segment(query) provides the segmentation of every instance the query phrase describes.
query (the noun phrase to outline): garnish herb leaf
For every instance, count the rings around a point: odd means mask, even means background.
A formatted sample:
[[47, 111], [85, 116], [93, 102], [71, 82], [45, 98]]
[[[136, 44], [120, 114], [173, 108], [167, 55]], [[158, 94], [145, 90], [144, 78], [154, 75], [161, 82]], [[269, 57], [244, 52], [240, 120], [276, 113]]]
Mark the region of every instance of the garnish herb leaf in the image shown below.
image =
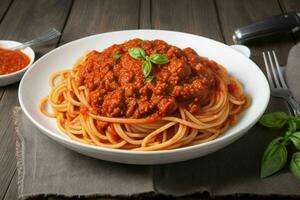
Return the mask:
[[137, 59], [144, 60], [143, 64], [142, 65], [142, 70], [144, 77], [145, 75], [146, 81], [148, 83], [152, 82], [155, 77], [151, 76], [150, 77], [152, 67], [152, 63], [157, 64], [164, 64], [168, 62], [169, 62], [169, 60], [165, 55], [161, 54], [154, 54], [150, 56], [146, 55], [145, 51], [141, 48], [136, 47], [134, 48], [130, 48], [128, 51], [129, 54], [132, 58]]
[[296, 132], [292, 134], [289, 136], [289, 138], [297, 149], [300, 150], [300, 132]]
[[114, 54], [111, 56], [115, 59], [119, 59], [121, 56], [121, 54]]
[[267, 127], [277, 129], [282, 128], [288, 121], [291, 117], [287, 114], [283, 112], [276, 112], [272, 113], [266, 114], [264, 116], [263, 115], [259, 121], [260, 124]]
[[145, 56], [145, 60], [151, 62], [151, 61], [149, 56]]
[[295, 121], [297, 125], [297, 129], [300, 129], [300, 115], [299, 115], [295, 117], [294, 120]]
[[145, 60], [142, 66], [142, 70], [144, 75], [146, 78], [150, 75], [152, 66], [151, 62], [147, 60]]
[[297, 152], [293, 154], [291, 159], [290, 166], [290, 170], [294, 176], [298, 178], [299, 180], [300, 178], [300, 152]]
[[[300, 119], [300, 115], [294, 117], [290, 116], [283, 112], [276, 112], [274, 113], [266, 114], [261, 118], [259, 122], [264, 126], [271, 128], [281, 128], [285, 125], [287, 125], [287, 129], [285, 133], [284, 137], [279, 137], [273, 140], [268, 146], [263, 155], [260, 174], [261, 178], [264, 178], [273, 174], [280, 170], [285, 164], [287, 160], [287, 151], [286, 147], [289, 143], [293, 143], [293, 144], [297, 150], [300, 150]], [[300, 181], [300, 151], [298, 151], [292, 155], [290, 163], [290, 170], [294, 176], [296, 176]]]
[[150, 56], [150, 61], [156, 64], [164, 64], [169, 62], [169, 60], [165, 55], [161, 54], [154, 54]]
[[293, 132], [295, 132], [297, 129], [297, 124], [294, 119], [290, 119], [289, 121], [288, 119], [288, 131]]
[[281, 169], [282, 169], [285, 164], [287, 160], [287, 152], [286, 148], [282, 143], [282, 137], [281, 137], [274, 139], [269, 145], [265, 151], [263, 157], [261, 166], [261, 170], [260, 174], [261, 178], [264, 178], [269, 176], [275, 173]]
[[146, 78], [146, 82], [150, 83], [151, 82], [153, 81], [155, 77], [153, 76], [149, 76]]
[[135, 48], [130, 48], [128, 51], [129, 54], [132, 58], [137, 59], [145, 59], [146, 55], [145, 51], [141, 48], [137, 48], [137, 47]]

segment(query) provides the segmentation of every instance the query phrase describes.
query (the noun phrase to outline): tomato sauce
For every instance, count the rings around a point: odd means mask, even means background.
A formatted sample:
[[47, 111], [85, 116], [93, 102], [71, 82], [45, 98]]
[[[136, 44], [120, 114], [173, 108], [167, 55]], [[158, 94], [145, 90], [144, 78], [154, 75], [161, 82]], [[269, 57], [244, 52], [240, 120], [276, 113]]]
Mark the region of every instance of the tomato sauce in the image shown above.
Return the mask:
[[[75, 67], [78, 86], [83, 85], [89, 90], [89, 102], [94, 111], [100, 115], [112, 117], [143, 118], [156, 119], [173, 114], [177, 110], [179, 106], [183, 106], [192, 113], [196, 114], [200, 112], [201, 108], [209, 103], [213, 93], [219, 90], [219, 81], [218, 76], [221, 76], [222, 68], [216, 63], [204, 57], [199, 56], [193, 49], [189, 48], [182, 49], [168, 44], [162, 40], [144, 41], [140, 39], [134, 39], [121, 44], [115, 44], [101, 52], [92, 51], [86, 55], [85, 59]], [[170, 62], [160, 65], [152, 63], [151, 76], [155, 77], [152, 82], [147, 82], [142, 70], [143, 60], [135, 59], [129, 55], [128, 49], [136, 47], [142, 48], [148, 56], [158, 53], [162, 54], [168, 58]]]
[[0, 75], [2, 75], [12, 73], [20, 70], [27, 66], [30, 62], [30, 58], [20, 50], [11, 50], [3, 48], [0, 48]]

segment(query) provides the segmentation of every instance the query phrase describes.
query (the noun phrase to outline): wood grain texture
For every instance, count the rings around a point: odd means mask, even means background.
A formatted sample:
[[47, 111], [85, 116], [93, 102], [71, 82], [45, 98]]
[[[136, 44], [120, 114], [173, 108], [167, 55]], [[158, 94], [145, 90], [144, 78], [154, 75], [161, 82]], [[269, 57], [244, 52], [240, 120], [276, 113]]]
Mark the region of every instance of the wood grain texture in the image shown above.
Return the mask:
[[[14, 0], [1, 0], [0, 7], [0, 25], [1, 23], [4, 18], [4, 17], [13, 1]], [[1, 100], [1, 99], [3, 95], [4, 91], [4, 87], [0, 87], [0, 102]]]
[[137, 29], [139, 25], [139, 0], [101, 0], [103, 1], [95, 0], [91, 0], [87, 1], [83, 0], [76, 0], [74, 3], [67, 23], [61, 40], [61, 44], [66, 43], [79, 38], [90, 35], [95, 34], [111, 31], [130, 29]]
[[0, 24], [2, 20], [3, 19], [5, 14], [6, 14], [6, 12], [8, 9], [10, 5], [13, 1], [14, 0], [1, 0], [0, 7]]
[[222, 35], [219, 27], [217, 15], [213, 0], [187, 0], [183, 1], [179, 0], [162, 0], [164, 1], [156, 0], [152, 0], [152, 28], [159, 29], [172, 30], [186, 32], [196, 34], [214, 39], [216, 40], [223, 41]]
[[[300, 1], [298, 0], [279, 0], [280, 5], [284, 13], [294, 11], [300, 12]], [[300, 42], [300, 31], [295, 32], [297, 33], [293, 33], [294, 39], [295, 37], [296, 42]]]
[[4, 87], [0, 87], [0, 102], [2, 98], [5, 90]]
[[3, 200], [16, 200], [18, 199], [17, 184], [18, 175], [17, 177], [17, 171], [15, 171], [15, 174], [14, 172], [13, 177], [7, 190], [6, 195]]
[[[227, 44], [233, 44], [232, 36], [234, 29], [266, 18], [275, 15], [281, 14], [281, 9], [277, 1], [278, 0], [264, 0], [260, 1], [254, 0], [216, 0], [217, 7], [224, 37]], [[294, 43], [292, 38], [290, 34], [287, 34], [278, 36], [265, 38], [257, 41], [246, 44], [250, 47], [253, 59], [257, 60], [261, 60], [262, 56], [262, 51], [266, 50], [270, 50], [275, 49], [279, 56], [279, 61], [281, 64], [285, 64], [288, 52], [291, 47]]]
[[152, 21], [151, 17], [152, 5], [152, 1], [150, 0], [141, 0], [140, 3], [141, 3], [140, 8], [139, 24], [139, 28], [142, 29], [151, 29], [152, 27], [151, 21]]
[[0, 133], [0, 184], [0, 198], [1, 200], [4, 196], [10, 183], [10, 181], [16, 169], [15, 148], [15, 141], [14, 127], [14, 123], [12, 117], [11, 109], [15, 103], [14, 99], [17, 99], [17, 94], [13, 86], [7, 88], [2, 101], [0, 103], [0, 128], [1, 126]]
[[288, 12], [295, 11], [300, 12], [300, 5], [299, 0], [279, 0], [279, 2], [284, 12]]
[[[0, 39], [8, 39], [20, 41], [25, 41], [33, 38], [51, 27], [55, 27], [59, 30], [62, 30], [71, 4], [71, 0], [66, 0], [62, 1], [58, 0], [42, 0], [38, 1], [32, 0], [15, 0], [4, 17], [0, 26]], [[14, 84], [4, 88], [5, 90], [0, 102], [0, 175], [0, 199], [4, 199], [3, 198], [14, 173], [16, 168], [15, 151], [15, 136], [14, 125], [12, 122], [12, 110], [14, 106], [18, 105], [18, 100], [17, 96], [18, 84]], [[57, 39], [41, 47], [34, 48], [37, 57], [47, 52], [56, 47], [58, 39]], [[17, 185], [13, 186], [9, 191], [16, 192]]]
[[[7, 39], [16, 40], [22, 42], [26, 41], [35, 37], [52, 27], [57, 29], [62, 30], [66, 18], [71, 4], [71, 0], [63, 0], [65, 1], [53, 0], [49, 1], [45, 0], [33, 1], [35, 0], [28, 0], [24, 1], [20, 0], [15, 0], [7, 13], [0, 26], [0, 38]], [[38, 57], [44, 54], [55, 47], [58, 39], [54, 39], [46, 45], [35, 47], [34, 50]]]

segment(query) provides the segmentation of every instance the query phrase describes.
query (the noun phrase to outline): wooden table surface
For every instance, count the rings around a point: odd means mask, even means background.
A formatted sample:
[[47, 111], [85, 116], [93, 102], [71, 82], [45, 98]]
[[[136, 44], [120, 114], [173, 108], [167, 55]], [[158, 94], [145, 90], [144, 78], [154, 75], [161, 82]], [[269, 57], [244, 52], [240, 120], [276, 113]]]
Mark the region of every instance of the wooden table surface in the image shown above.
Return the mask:
[[[90, 35], [111, 31], [131, 29], [161, 29], [187, 32], [211, 38], [227, 44], [232, 44], [232, 33], [235, 28], [263, 19], [270, 16], [294, 10], [300, 10], [300, 0], [294, 0], [87, 0], [0, 0], [0, 40], [10, 39], [23, 42], [32, 38], [52, 27], [62, 31], [62, 36], [48, 44], [34, 48], [37, 58], [57, 47], [70, 41]], [[17, 95], [18, 83], [9, 86], [0, 88], [0, 199], [10, 200], [17, 199], [17, 178], [15, 152], [15, 134], [12, 116], [12, 108], [19, 105]], [[251, 58], [260, 66], [263, 66], [261, 52], [266, 49], [275, 49], [279, 55], [280, 64], [285, 64], [289, 49], [300, 39], [299, 35], [286, 34], [279, 37], [274, 37], [250, 44], [252, 54]], [[203, 199], [194, 195], [193, 199]]]

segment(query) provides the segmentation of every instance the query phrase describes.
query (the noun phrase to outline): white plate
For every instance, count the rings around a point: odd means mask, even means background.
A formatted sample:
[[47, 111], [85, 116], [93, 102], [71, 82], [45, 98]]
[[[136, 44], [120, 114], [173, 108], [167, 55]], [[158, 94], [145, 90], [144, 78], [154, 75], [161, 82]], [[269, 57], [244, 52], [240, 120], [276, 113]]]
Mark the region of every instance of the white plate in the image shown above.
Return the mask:
[[[26, 48], [21, 51], [24, 53], [30, 58], [30, 62], [27, 66], [20, 70], [12, 73], [1, 75], [0, 76], [0, 87], [3, 86], [5, 86], [19, 81], [22, 77], [25, 72], [30, 66], [33, 62], [35, 58], [35, 55], [33, 50], [29, 47]], [[0, 47], [3, 48], [9, 48], [14, 47], [21, 44], [22, 43], [14, 41], [6, 40], [0, 40]]]
[[[96, 158], [116, 162], [134, 164], [159, 164], [177, 162], [195, 158], [202, 156], [220, 149], [231, 143], [240, 137], [255, 124], [266, 108], [269, 100], [270, 92], [266, 78], [257, 65], [243, 55], [224, 44], [207, 38], [185, 33], [156, 30], [131, 30], [129, 31], [122, 31], [105, 33], [88, 37], [71, 42], [60, 47], [50, 52], [38, 60], [25, 74], [21, 82], [19, 90], [19, 99], [22, 109], [33, 123], [45, 134], [54, 140], [63, 145], [78, 152]], [[53, 73], [62, 69], [70, 69], [78, 58], [83, 55], [86, 51], [94, 49], [100, 51], [116, 43], [121, 43], [132, 38], [153, 39], [161, 39], [171, 44], [182, 48], [187, 47], [191, 47], [201, 55], [206, 56], [225, 66], [231, 74], [239, 80], [244, 86], [246, 92], [251, 98], [251, 106], [246, 110], [237, 124], [233, 126], [221, 136], [214, 140], [203, 144], [171, 150], [147, 152], [123, 150], [116, 150], [88, 145], [74, 141], [69, 138], [58, 130], [54, 119], [47, 118], [38, 110], [38, 103], [42, 97], [46, 96], [49, 92], [48, 77]]]

